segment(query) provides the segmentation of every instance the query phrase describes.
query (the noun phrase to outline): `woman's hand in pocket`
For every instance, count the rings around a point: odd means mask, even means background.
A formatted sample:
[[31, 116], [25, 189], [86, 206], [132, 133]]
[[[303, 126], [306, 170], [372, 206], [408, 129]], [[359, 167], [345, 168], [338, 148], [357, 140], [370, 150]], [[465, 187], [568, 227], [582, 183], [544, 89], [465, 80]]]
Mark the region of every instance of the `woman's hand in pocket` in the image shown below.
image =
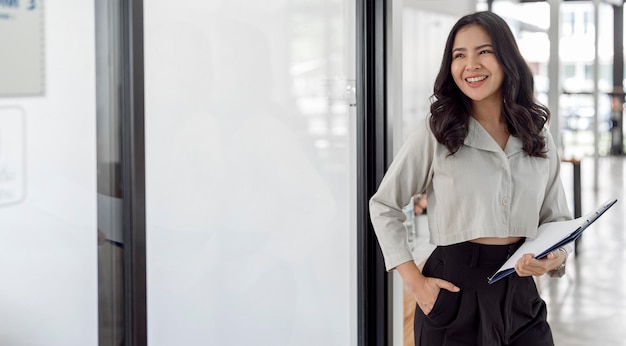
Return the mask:
[[460, 288], [449, 282], [439, 278], [425, 277], [422, 281], [417, 283], [414, 288], [409, 288], [422, 312], [427, 315], [432, 311], [438, 296], [441, 290], [445, 289], [451, 292], [459, 292]]
[[412, 260], [399, 265], [396, 267], [407, 288], [416, 301], [418, 305], [426, 315], [431, 312], [441, 289], [445, 289], [454, 292], [460, 292], [459, 288], [450, 282], [437, 278], [429, 277], [425, 277], [421, 272], [417, 265]]

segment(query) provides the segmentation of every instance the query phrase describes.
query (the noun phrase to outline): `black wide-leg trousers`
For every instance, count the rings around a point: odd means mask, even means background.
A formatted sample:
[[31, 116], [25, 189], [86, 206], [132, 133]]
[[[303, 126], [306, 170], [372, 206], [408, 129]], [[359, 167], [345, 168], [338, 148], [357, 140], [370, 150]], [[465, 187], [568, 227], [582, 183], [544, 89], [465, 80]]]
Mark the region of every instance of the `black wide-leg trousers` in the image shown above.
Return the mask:
[[520, 277], [515, 273], [492, 284], [488, 284], [488, 279], [524, 241], [522, 240], [512, 245], [485, 245], [467, 242], [446, 246], [437, 247], [426, 262], [423, 271], [424, 276], [444, 279], [460, 287], [460, 292], [452, 292], [442, 289], [431, 312], [426, 317], [418, 305], [416, 309], [414, 324], [415, 346], [554, 346], [551, 330], [546, 320], [547, 313], [545, 303], [539, 295], [533, 277]]

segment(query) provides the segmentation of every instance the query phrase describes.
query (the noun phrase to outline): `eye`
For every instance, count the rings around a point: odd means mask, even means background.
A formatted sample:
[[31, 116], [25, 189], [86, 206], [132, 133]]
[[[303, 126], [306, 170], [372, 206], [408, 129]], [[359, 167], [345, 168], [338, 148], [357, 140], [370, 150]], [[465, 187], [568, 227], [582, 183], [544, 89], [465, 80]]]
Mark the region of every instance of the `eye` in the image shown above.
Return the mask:
[[463, 58], [464, 56], [464, 54], [462, 53], [457, 53], [453, 55], [453, 59]]
[[493, 53], [493, 51], [486, 49], [481, 51], [480, 50], [479, 54], [488, 54]]

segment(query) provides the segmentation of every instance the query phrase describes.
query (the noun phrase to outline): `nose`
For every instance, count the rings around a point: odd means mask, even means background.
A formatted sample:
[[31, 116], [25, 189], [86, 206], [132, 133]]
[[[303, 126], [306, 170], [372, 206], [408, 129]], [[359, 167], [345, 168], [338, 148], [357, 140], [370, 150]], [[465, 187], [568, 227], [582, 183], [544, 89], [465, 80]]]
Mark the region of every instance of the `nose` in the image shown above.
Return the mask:
[[480, 63], [478, 58], [476, 57], [469, 57], [467, 60], [466, 70], [476, 70], [480, 68]]

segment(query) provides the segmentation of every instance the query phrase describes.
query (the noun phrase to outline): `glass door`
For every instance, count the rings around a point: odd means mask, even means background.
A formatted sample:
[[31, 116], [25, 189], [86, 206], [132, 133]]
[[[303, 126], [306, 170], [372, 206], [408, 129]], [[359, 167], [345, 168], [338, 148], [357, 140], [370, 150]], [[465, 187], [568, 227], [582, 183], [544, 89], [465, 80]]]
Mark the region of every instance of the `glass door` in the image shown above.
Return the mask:
[[355, 157], [355, 3], [349, 0], [260, 2], [255, 0], [230, 1], [178, 1], [152, 1], [145, 3], [146, 170], [148, 338], [151, 345], [195, 344], [228, 345], [356, 345], [356, 302]]

